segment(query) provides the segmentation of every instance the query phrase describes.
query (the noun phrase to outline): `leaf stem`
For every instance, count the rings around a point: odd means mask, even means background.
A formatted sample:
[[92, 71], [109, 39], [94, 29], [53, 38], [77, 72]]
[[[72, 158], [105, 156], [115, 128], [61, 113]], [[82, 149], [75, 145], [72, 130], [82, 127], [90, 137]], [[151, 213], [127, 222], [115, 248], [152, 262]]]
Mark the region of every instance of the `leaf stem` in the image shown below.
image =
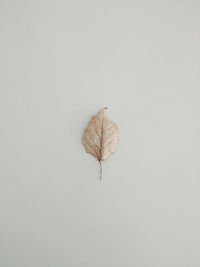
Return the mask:
[[100, 180], [102, 180], [102, 165], [101, 160], [99, 160], [100, 168]]

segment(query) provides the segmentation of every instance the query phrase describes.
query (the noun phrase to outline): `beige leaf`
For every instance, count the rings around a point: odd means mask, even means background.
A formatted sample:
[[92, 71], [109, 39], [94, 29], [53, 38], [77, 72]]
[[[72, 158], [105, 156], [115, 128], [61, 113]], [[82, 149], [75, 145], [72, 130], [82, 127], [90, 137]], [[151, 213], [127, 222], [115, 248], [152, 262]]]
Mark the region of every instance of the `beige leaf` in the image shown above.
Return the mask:
[[82, 140], [84, 146], [87, 153], [89, 153], [93, 156], [99, 161], [100, 165], [100, 178], [101, 180], [102, 172], [102, 167], [101, 162], [105, 159], [111, 154], [115, 152], [115, 146], [118, 141], [118, 129], [115, 123], [108, 118], [108, 117], [104, 115], [104, 110], [108, 108], [103, 108], [105, 109], [100, 110], [96, 115], [92, 117], [89, 123], [87, 128], [85, 129]]

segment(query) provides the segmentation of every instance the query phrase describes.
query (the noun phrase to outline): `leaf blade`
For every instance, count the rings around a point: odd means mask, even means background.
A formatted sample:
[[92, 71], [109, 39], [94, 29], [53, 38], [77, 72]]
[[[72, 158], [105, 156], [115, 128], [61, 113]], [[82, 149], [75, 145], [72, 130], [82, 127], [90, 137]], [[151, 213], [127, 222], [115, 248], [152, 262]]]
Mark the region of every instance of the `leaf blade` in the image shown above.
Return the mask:
[[107, 157], [115, 152], [115, 147], [118, 142], [118, 129], [117, 125], [106, 116], [105, 117], [104, 112], [105, 108], [99, 111], [96, 115], [92, 116], [91, 120], [90, 120], [88, 125], [84, 132], [82, 139], [82, 142], [85, 148], [85, 151], [95, 157], [98, 161], [102, 161], [106, 159]]

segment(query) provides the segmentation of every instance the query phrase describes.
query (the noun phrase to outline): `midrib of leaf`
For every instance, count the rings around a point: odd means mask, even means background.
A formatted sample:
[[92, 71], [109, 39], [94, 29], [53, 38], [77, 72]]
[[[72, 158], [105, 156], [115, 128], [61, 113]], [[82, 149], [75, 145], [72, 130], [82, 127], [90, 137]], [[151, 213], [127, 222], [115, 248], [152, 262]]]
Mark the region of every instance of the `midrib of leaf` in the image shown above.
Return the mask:
[[104, 126], [103, 128], [104, 120], [104, 114], [102, 120], [101, 134], [100, 147], [100, 160], [99, 160], [100, 162], [102, 158], [102, 154], [103, 140], [103, 134]]

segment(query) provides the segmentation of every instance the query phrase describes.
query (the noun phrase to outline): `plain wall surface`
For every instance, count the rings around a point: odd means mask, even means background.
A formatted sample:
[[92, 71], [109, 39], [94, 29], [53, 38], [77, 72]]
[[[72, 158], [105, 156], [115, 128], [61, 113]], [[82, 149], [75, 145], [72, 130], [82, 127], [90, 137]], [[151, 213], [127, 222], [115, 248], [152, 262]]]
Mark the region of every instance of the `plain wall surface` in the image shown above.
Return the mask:
[[[107, 1], [77, 0], [73, 1], [51, 0], [0, 0], [0, 28], [1, 32], [0, 53], [1, 63], [0, 97], [0, 267], [200, 267], [200, 68], [200, 2], [196, 0], [186, 1], [138, 1], [117, 0]], [[104, 106], [108, 106], [106, 113], [118, 126], [120, 142], [117, 146], [117, 151], [103, 163], [103, 181], [99, 181], [99, 163], [91, 156], [85, 152], [81, 142], [82, 134], [91, 116]]]

